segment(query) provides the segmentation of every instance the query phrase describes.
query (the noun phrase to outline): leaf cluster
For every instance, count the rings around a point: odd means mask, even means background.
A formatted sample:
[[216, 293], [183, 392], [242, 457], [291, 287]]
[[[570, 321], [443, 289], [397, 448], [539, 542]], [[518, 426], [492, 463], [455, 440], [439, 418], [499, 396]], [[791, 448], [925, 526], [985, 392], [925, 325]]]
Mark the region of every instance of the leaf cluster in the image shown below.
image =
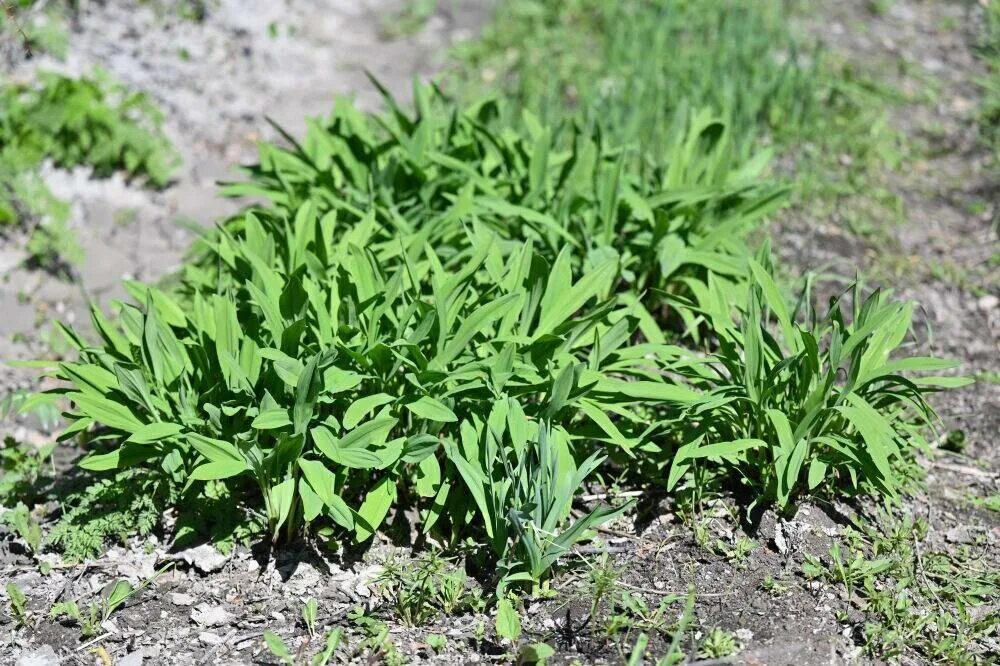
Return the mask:
[[224, 223], [201, 241], [171, 289], [126, 283], [134, 301], [117, 303], [113, 320], [93, 309], [96, 345], [65, 329], [80, 360], [59, 363], [53, 374], [66, 385], [28, 402], [69, 401], [67, 438], [88, 432], [93, 445], [81, 466], [96, 472], [137, 467], [183, 487], [223, 482], [234, 497], [261, 508], [271, 541], [291, 540], [322, 525], [344, 542], [364, 543], [408, 517], [414, 532], [452, 548], [472, 544], [498, 587], [543, 585], [558, 559], [627, 507], [574, 506], [574, 497], [609, 465], [640, 472], [652, 484], [707, 483], [705, 474], [744, 479], [763, 501], [785, 506], [806, 492], [845, 482], [893, 497], [904, 482], [898, 465], [921, 440], [915, 428], [934, 416], [922, 396], [959, 380], [909, 380], [903, 373], [945, 367], [939, 360], [889, 358], [908, 332], [910, 306], [855, 292], [849, 315], [835, 303], [824, 318], [791, 312], [773, 277], [767, 251], [752, 259], [743, 238], [781, 200], [782, 190], [757, 181], [764, 157], [734, 168], [724, 125], [705, 113], [682, 117], [669, 161], [638, 164], [579, 127], [546, 128], [525, 114], [522, 126], [504, 125], [493, 101], [457, 108], [440, 94], [417, 86], [412, 117], [387, 96], [388, 113], [365, 116], [343, 102], [326, 125], [313, 123], [305, 139], [284, 150], [266, 144], [248, 182], [229, 186], [228, 193], [270, 200]]

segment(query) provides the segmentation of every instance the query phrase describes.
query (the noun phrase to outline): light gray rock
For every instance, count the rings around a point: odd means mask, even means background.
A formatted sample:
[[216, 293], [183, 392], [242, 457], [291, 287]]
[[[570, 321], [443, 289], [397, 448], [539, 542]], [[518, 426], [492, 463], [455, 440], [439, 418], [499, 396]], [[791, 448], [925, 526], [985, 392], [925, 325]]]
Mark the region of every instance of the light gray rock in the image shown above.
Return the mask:
[[232, 615], [224, 608], [218, 605], [214, 606], [203, 603], [195, 607], [192, 611], [190, 617], [196, 624], [206, 627], [213, 627], [228, 624], [232, 619]]
[[16, 662], [16, 666], [59, 666], [60, 660], [54, 649], [51, 645], [44, 645], [36, 649], [23, 652]]

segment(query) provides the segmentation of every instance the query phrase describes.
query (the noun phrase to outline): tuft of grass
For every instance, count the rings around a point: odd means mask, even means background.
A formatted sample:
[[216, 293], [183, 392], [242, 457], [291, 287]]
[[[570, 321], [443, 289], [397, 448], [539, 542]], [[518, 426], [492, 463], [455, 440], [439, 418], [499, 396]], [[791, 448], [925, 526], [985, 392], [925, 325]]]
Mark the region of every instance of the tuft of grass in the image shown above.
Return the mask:
[[536, 113], [544, 123], [554, 124], [571, 115], [601, 126], [616, 143], [637, 145], [654, 158], [674, 140], [670, 120], [682, 107], [710, 108], [720, 114], [743, 142], [751, 142], [763, 127], [799, 126], [818, 101], [815, 91], [815, 57], [810, 48], [801, 46], [789, 30], [781, 6], [742, 1], [733, 2], [670, 0], [607, 2], [596, 0], [514, 0], [499, 6], [495, 19], [480, 39], [459, 48], [457, 55], [463, 68], [458, 76], [467, 88], [498, 88], [521, 107]]
[[866, 608], [866, 620], [852, 627], [860, 635], [866, 652], [873, 658], [890, 660], [901, 659], [946, 663], [976, 663], [992, 655], [994, 637], [1000, 620], [991, 610], [1000, 592], [1000, 575], [990, 561], [989, 550], [980, 544], [964, 545], [950, 551], [936, 550], [927, 545], [928, 524], [922, 519], [881, 514], [870, 522], [858, 522], [844, 534], [844, 547], [834, 544], [826, 561], [810, 560], [802, 568], [807, 577], [824, 578], [845, 588], [847, 597]]
[[878, 229], [902, 218], [902, 202], [885, 184], [882, 172], [899, 167], [906, 155], [905, 142], [889, 124], [888, 109], [905, 97], [874, 74], [838, 57], [792, 28], [787, 14], [807, 11], [781, 3], [669, 0], [606, 2], [599, 0], [516, 0], [500, 4], [494, 20], [480, 39], [457, 48], [458, 66], [451, 83], [460, 91], [500, 90], [514, 102], [509, 121], [517, 122], [517, 109], [527, 109], [550, 125], [571, 117], [586, 125], [596, 125], [617, 144], [635, 146], [652, 159], [660, 158], [676, 136], [670, 122], [676, 112], [707, 107], [732, 129], [737, 155], [744, 157], [764, 145], [781, 157], [782, 168], [794, 178], [795, 204], [825, 218], [844, 213], [866, 220], [876, 217]]
[[983, 11], [985, 15], [982, 24], [982, 32], [979, 42], [978, 54], [987, 68], [987, 75], [980, 80], [982, 96], [979, 114], [979, 129], [983, 142], [992, 149], [994, 166], [1000, 165], [1000, 0], [989, 0], [985, 5]]

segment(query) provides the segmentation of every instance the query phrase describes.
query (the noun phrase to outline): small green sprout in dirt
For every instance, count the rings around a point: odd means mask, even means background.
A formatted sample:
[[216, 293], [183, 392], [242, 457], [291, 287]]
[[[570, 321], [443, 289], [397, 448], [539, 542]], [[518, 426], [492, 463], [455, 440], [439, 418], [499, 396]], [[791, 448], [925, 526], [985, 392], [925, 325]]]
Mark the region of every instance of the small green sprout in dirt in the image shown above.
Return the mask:
[[293, 666], [295, 662], [291, 652], [286, 645], [281, 637], [270, 629], [264, 631], [263, 640], [266, 647], [281, 663], [289, 666]]
[[0, 513], [0, 524], [5, 524], [13, 528], [15, 534], [21, 538], [34, 554], [40, 553], [42, 538], [41, 528], [26, 505], [20, 502], [13, 508]]
[[649, 637], [646, 633], [640, 633], [637, 637], [626, 663], [629, 666], [640, 666], [644, 663], [645, 654], [648, 647]]
[[318, 603], [315, 598], [310, 597], [303, 605], [302, 614], [302, 618], [310, 637], [315, 637], [318, 609]]
[[684, 596], [672, 595], [665, 595], [656, 606], [650, 606], [642, 596], [627, 590], [621, 590], [615, 598], [614, 611], [607, 620], [605, 627], [605, 634], [609, 636], [625, 631], [639, 630], [645, 633], [654, 634], [658, 633], [665, 634], [669, 633], [676, 619], [676, 613], [671, 615], [670, 610], [672, 606], [682, 600]]
[[718, 554], [723, 556], [728, 560], [736, 564], [745, 564], [749, 556], [757, 546], [753, 540], [740, 533], [735, 539], [731, 547], [726, 542], [721, 539], [716, 540], [714, 551]]
[[391, 599], [397, 617], [408, 626], [424, 625], [442, 615], [449, 616], [459, 613], [482, 610], [486, 603], [479, 589], [467, 587], [468, 578], [464, 571], [435, 551], [420, 554], [413, 560], [389, 558], [376, 581], [383, 594]]
[[537, 643], [537, 642], [522, 646], [518, 652], [517, 661], [518, 664], [536, 664], [540, 666], [544, 666], [550, 658], [555, 655], [555, 650], [549, 645], [545, 643]]
[[425, 641], [430, 648], [435, 652], [441, 652], [446, 646], [448, 641], [446, 636], [439, 634], [429, 634], [425, 639]]
[[589, 616], [594, 618], [605, 601], [612, 598], [622, 571], [615, 567], [611, 557], [606, 552], [590, 570], [588, 575], [590, 587], [591, 602]]
[[741, 648], [739, 643], [733, 634], [719, 627], [713, 627], [703, 639], [699, 648], [699, 656], [708, 659], [719, 659], [731, 656], [739, 652]]
[[85, 611], [81, 609], [77, 601], [73, 600], [55, 603], [50, 609], [49, 618], [58, 620], [64, 618], [76, 622], [81, 628], [82, 638], [90, 638], [97, 635], [101, 629], [101, 625], [109, 620], [112, 614], [116, 611], [128, 600], [139, 593], [165, 572], [171, 565], [166, 565], [157, 571], [149, 578], [143, 581], [138, 587], [134, 587], [127, 580], [119, 580], [107, 587], [105, 591], [97, 601], [93, 601], [88, 604]]
[[22, 590], [15, 583], [8, 583], [6, 586], [6, 594], [8, 598], [9, 607], [9, 612], [17, 627], [24, 627], [29, 626], [31, 619], [30, 613], [27, 608], [27, 600]]
[[773, 596], [780, 596], [789, 589], [789, 585], [779, 580], [775, 579], [772, 575], [768, 574], [760, 583], [760, 589]]
[[[324, 639], [324, 648], [307, 661], [300, 661], [301, 664], [311, 666], [326, 666], [333, 658], [334, 654], [343, 641], [343, 630], [338, 628], [327, 633]], [[263, 632], [263, 641], [266, 648], [279, 662], [288, 666], [295, 666], [296, 659], [292, 652], [281, 637], [274, 631], [268, 629]], [[311, 633], [310, 638], [315, 637]]]

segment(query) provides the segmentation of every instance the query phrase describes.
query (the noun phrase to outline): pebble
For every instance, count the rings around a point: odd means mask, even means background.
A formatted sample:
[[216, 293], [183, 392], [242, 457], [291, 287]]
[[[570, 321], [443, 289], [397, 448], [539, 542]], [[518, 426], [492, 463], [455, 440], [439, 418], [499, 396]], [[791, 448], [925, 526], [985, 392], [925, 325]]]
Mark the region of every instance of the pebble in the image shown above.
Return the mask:
[[170, 593], [170, 599], [171, 603], [177, 606], [192, 606], [196, 601], [193, 596], [185, 593]]
[[1000, 298], [993, 295], [986, 295], [981, 297], [977, 301], [977, 306], [980, 311], [987, 312], [997, 308], [1000, 303]]
[[211, 632], [201, 632], [198, 637], [199, 641], [207, 645], [218, 645], [223, 642], [223, 638], [219, 635], [215, 633]]
[[42, 645], [44, 646], [30, 652], [23, 652], [16, 663], [16, 666], [58, 666], [60, 662], [58, 657], [54, 649], [51, 645]]
[[201, 626], [210, 627], [228, 624], [232, 618], [231, 614], [221, 606], [211, 606], [207, 604], [200, 604], [191, 612], [190, 619]]
[[178, 552], [177, 557], [204, 573], [211, 573], [222, 569], [225, 564], [229, 560], [229, 556], [223, 554], [208, 544], [201, 544], [201, 545]]
[[126, 655], [116, 662], [115, 666], [142, 666], [144, 661], [144, 654], [143, 650], [137, 650]]

